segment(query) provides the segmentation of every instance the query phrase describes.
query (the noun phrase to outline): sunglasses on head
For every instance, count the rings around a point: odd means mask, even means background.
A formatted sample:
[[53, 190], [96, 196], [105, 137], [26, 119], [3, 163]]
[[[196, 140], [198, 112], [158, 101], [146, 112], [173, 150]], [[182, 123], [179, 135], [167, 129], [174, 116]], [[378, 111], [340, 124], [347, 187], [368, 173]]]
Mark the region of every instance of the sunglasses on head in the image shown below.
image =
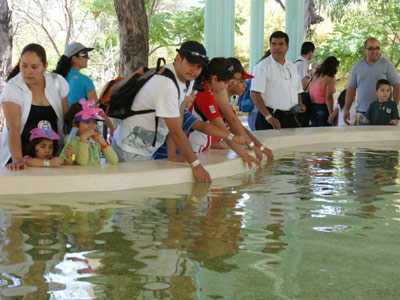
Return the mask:
[[199, 53], [195, 51], [184, 50], [180, 50], [180, 52], [186, 53], [192, 55], [190, 56], [194, 56], [202, 58], [206, 60], [208, 60], [208, 57], [205, 55]]

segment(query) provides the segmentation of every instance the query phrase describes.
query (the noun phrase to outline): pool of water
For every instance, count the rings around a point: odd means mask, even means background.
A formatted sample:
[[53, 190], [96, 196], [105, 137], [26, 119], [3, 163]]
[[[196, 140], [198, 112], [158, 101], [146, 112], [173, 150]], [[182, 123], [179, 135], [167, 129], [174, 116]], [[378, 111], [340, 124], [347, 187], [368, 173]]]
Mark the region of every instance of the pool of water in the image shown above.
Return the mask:
[[399, 142], [379, 142], [381, 143], [326, 145], [279, 150], [275, 161], [244, 175], [215, 180], [212, 185], [200, 184], [188, 184], [115, 192], [0, 196], [0, 299], [110, 299], [114, 300], [141, 299], [398, 299], [398, 285], [400, 281], [399, 226], [400, 215]]

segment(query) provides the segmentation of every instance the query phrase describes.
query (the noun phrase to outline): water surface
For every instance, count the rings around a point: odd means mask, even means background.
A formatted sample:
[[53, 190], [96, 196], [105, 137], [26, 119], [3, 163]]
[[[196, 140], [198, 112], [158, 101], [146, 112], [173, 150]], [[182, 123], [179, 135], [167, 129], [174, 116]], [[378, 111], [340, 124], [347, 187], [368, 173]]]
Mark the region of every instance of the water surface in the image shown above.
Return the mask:
[[400, 276], [399, 233], [400, 208], [399, 163], [399, 144], [395, 142], [312, 146], [278, 151], [275, 162], [242, 175], [214, 181], [212, 185], [202, 184], [188, 184], [115, 192], [0, 196], [0, 299], [190, 299], [398, 299]]

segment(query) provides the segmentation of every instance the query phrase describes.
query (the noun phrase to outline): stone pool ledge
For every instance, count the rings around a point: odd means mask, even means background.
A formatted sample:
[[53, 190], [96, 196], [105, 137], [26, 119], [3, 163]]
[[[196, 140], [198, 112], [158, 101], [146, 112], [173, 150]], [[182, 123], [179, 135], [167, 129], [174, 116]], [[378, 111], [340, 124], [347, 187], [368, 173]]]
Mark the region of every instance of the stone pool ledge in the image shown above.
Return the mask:
[[[0, 195], [19, 194], [55, 193], [122, 190], [190, 182], [194, 181], [190, 167], [184, 163], [175, 163], [164, 160], [151, 161], [128, 163], [121, 163], [114, 166], [106, 164], [98, 166], [66, 166], [58, 168], [30, 168], [26, 170], [15, 172], [8, 171], [5, 167], [0, 167]], [[279, 156], [279, 149], [297, 146], [324, 143], [334, 143], [357, 142], [400, 140], [400, 126], [366, 126], [362, 127], [348, 126], [347, 127], [313, 128], [260, 131], [253, 133], [267, 146], [274, 151], [275, 156]], [[231, 151], [225, 150], [210, 150], [199, 155], [203, 164], [214, 179], [243, 173], [248, 171], [247, 165]]]

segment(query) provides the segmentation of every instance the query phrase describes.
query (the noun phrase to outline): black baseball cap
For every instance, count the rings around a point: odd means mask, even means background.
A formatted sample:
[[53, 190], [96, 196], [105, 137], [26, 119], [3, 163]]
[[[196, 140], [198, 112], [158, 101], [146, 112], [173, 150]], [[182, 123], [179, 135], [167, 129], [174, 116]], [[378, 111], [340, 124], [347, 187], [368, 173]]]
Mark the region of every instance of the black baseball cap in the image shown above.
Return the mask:
[[180, 49], [176, 49], [176, 50], [182, 57], [186, 58], [189, 63], [195, 64], [199, 64], [203, 65], [207, 64], [208, 60], [208, 58], [206, 54], [206, 50], [203, 45], [195, 41], [186, 41], [181, 45]]

